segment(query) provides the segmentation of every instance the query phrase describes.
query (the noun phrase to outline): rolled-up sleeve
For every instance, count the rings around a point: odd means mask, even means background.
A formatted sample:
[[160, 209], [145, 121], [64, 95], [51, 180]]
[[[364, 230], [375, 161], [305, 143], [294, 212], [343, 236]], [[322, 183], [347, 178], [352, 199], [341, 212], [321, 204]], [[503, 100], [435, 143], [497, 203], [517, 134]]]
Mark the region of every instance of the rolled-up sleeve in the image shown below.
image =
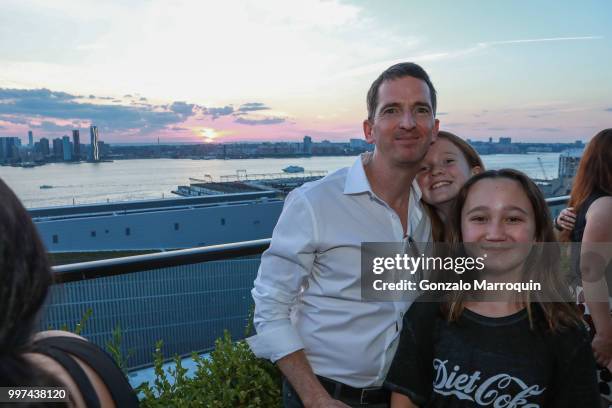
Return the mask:
[[257, 356], [275, 361], [291, 353], [304, 348], [302, 340], [290, 320], [290, 312], [306, 279], [311, 272], [315, 258], [317, 235], [317, 230], [312, 207], [300, 188], [291, 192], [286, 198], [283, 210], [275, 227], [269, 249], [263, 253], [260, 266], [252, 294], [255, 303], [254, 324], [257, 335], [247, 339], [248, 344]]

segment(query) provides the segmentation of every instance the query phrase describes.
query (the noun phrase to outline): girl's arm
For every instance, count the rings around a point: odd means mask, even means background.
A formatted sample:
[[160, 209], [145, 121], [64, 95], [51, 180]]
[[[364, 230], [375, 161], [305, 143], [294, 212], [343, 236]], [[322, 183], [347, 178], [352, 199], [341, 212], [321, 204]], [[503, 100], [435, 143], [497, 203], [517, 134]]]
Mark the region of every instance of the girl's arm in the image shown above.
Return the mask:
[[607, 265], [612, 261], [612, 210], [612, 197], [602, 197], [594, 201], [586, 215], [586, 224], [581, 247], [581, 260], [580, 265], [586, 302], [589, 308], [597, 334], [593, 340], [592, 346], [599, 364], [608, 365], [612, 360], [612, 321], [608, 299], [608, 287], [605, 274]]
[[418, 406], [411, 401], [410, 398], [405, 395], [399, 393], [393, 392], [392, 391], [391, 400], [391, 407], [389, 408], [418, 408]]

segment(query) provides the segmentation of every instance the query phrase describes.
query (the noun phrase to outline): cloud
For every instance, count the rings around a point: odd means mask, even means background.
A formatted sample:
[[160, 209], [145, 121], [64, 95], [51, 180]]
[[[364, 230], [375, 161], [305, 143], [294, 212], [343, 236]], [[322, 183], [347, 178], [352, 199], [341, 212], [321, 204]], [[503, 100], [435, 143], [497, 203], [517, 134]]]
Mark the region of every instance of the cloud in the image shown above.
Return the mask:
[[535, 129], [536, 131], [551, 132], [558, 132], [562, 130], [559, 128], [549, 128], [545, 127], [543, 128], [539, 128]]
[[573, 37], [555, 37], [547, 38], [525, 39], [498, 41], [481, 42], [476, 45], [481, 46], [485, 47], [497, 45], [519, 44], [530, 43], [552, 42], [565, 41], [569, 41], [592, 40], [596, 40], [603, 39], [603, 36], [577, 36]]
[[260, 111], [261, 110], [269, 110], [270, 108], [265, 105], [265, 104], [257, 102], [253, 102], [249, 103], [246, 103], [240, 106], [237, 111], [240, 112]]
[[177, 102], [172, 103], [169, 107], [170, 110], [174, 112], [183, 116], [188, 117], [192, 115], [193, 113], [193, 108], [196, 106], [193, 104], [189, 104], [185, 102], [181, 101], [177, 101]]
[[612, 112], [612, 107], [611, 107], [604, 109], [604, 111], [608, 112]]
[[398, 63], [408, 61], [417, 61], [420, 63], [428, 61], [434, 61], [445, 60], [465, 56], [491, 47], [520, 44], [568, 41], [583, 41], [600, 40], [604, 38], [603, 36], [588, 35], [590, 36], [562, 37], [523, 39], [496, 41], [490, 41], [480, 42], [465, 48], [424, 54], [404, 55], [398, 58], [383, 60], [365, 65], [354, 67], [340, 73], [333, 78], [337, 79], [347, 77], [351, 77], [374, 73], [379, 73], [383, 71], [387, 68]]
[[184, 122], [187, 117], [191, 116], [195, 105], [184, 102], [174, 102], [166, 108], [148, 105], [133, 106], [98, 104], [94, 102], [79, 102], [79, 96], [63, 92], [51, 91], [47, 89], [12, 89], [0, 88], [0, 118], [9, 122], [26, 124], [34, 120], [44, 119], [40, 127], [50, 131], [65, 130], [69, 128], [62, 127], [58, 128], [53, 119], [66, 121], [81, 122], [85, 124], [94, 123], [102, 130], [109, 132], [129, 130], [139, 130], [145, 134], [149, 132]]
[[7, 115], [0, 115], [0, 120], [15, 124], [29, 124], [29, 120], [25, 118], [19, 116]]
[[262, 119], [250, 119], [239, 117], [233, 121], [236, 123], [247, 125], [267, 125], [284, 123], [286, 120], [285, 118], [277, 117], [269, 117]]
[[45, 99], [59, 101], [63, 101], [75, 99], [76, 96], [63, 92], [51, 91], [45, 88], [39, 89], [18, 89], [0, 88], [0, 101], [9, 101], [27, 98], [28, 100]]
[[204, 114], [212, 116], [213, 119], [217, 119], [218, 117], [223, 116], [231, 115], [234, 111], [234, 110], [233, 106], [229, 105], [224, 107], [220, 107], [204, 108], [203, 111]]
[[40, 125], [29, 125], [33, 128], [38, 128], [45, 131], [53, 132], [70, 131], [75, 128], [74, 126], [70, 125], [59, 125], [54, 122], [48, 121], [42, 121]]

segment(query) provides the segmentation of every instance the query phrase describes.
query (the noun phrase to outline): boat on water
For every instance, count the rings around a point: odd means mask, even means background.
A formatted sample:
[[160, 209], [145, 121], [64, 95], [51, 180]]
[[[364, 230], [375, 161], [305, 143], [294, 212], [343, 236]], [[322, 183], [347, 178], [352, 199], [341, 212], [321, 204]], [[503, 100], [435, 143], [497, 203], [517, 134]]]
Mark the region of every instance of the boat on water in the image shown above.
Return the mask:
[[50, 189], [54, 187], [50, 185], [49, 185], [42, 185], [38, 188], [43, 189]]
[[304, 167], [292, 165], [282, 169], [283, 172], [288, 173], [300, 173], [304, 172]]

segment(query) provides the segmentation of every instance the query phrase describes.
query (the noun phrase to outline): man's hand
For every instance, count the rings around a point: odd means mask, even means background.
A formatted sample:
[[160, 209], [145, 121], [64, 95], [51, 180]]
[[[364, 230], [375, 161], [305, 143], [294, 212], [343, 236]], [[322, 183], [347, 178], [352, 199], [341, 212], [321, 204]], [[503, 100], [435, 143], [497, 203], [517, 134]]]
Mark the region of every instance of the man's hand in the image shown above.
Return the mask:
[[604, 367], [612, 365], [612, 332], [597, 332], [593, 339], [592, 344], [593, 351], [596, 360], [599, 365]]
[[338, 400], [333, 399], [328, 395], [323, 395], [308, 404], [304, 404], [305, 408], [351, 408], [345, 404]]
[[280, 359], [276, 363], [279, 368], [297, 393], [301, 400], [305, 408], [349, 408], [349, 406], [337, 400], [333, 399], [321, 384], [315, 375], [309, 363], [303, 350], [299, 350]]

